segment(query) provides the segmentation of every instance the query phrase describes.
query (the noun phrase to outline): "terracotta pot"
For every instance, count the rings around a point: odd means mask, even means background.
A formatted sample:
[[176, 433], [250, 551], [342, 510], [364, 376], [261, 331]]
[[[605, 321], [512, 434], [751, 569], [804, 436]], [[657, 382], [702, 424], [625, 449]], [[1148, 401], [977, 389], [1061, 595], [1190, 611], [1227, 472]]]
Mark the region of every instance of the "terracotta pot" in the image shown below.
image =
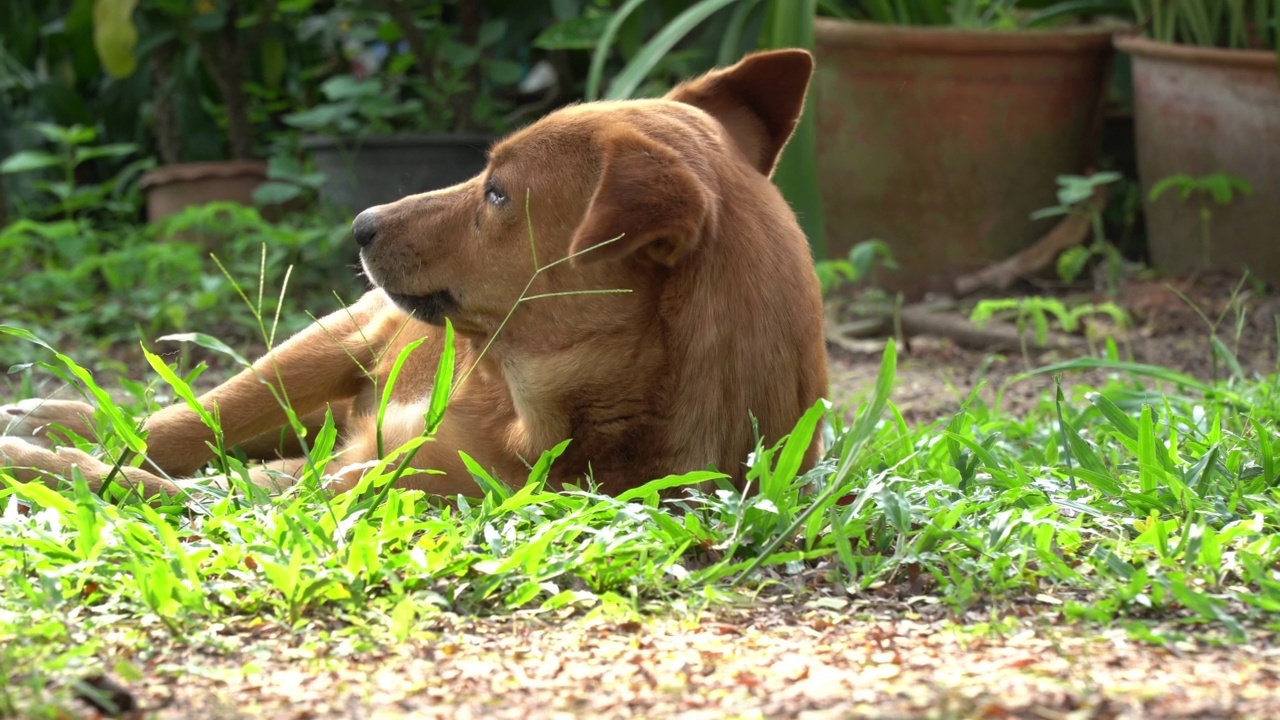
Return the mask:
[[191, 163], [164, 166], [143, 174], [139, 186], [147, 192], [147, 219], [153, 222], [177, 213], [189, 206], [218, 201], [226, 201], [253, 206], [252, 194], [255, 188], [267, 179], [267, 163], [260, 161], [229, 161], [225, 162]]
[[[1169, 271], [1182, 272], [1210, 268], [1239, 271], [1246, 267], [1264, 280], [1280, 281], [1280, 141], [1280, 78], [1274, 53], [1197, 47], [1165, 43], [1138, 37], [1116, 37], [1116, 46], [1132, 56], [1137, 153], [1140, 179], [1143, 189], [1149, 249], [1153, 265]], [[1253, 186], [1253, 194], [1222, 206], [1210, 201], [1209, 246], [1203, 242], [1199, 198], [1194, 195], [1184, 202], [1176, 190], [1165, 191], [1154, 203], [1149, 196], [1150, 188], [1164, 178], [1181, 172], [1199, 178], [1217, 172], [1242, 178]]]
[[828, 253], [842, 258], [855, 243], [878, 237], [890, 246], [901, 269], [880, 276], [881, 285], [916, 296], [926, 291], [951, 292], [954, 277], [1008, 257], [1043, 236], [1053, 221], [1030, 221], [1031, 212], [1056, 204], [1056, 176], [1082, 172], [1095, 160], [1102, 122], [1101, 106], [1112, 53], [1110, 31], [1091, 29], [1003, 32], [893, 26], [818, 18], [815, 25], [817, 65], [812, 96], [816, 103], [819, 181], [822, 186]]
[[301, 146], [310, 152], [317, 170], [326, 174], [326, 180], [320, 194], [323, 199], [347, 210], [357, 212], [371, 206], [392, 202], [408, 195], [447, 187], [473, 177], [485, 167], [491, 136], [476, 134], [402, 134], [360, 138], [306, 137]]

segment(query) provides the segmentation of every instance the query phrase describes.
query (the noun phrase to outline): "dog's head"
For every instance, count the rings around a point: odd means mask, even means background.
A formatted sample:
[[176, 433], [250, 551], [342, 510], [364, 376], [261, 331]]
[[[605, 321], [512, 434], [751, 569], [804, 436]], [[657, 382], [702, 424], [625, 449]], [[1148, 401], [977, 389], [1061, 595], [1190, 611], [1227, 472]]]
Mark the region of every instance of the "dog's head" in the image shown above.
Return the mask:
[[570, 342], [630, 321], [660, 293], [665, 278], [694, 255], [707, 252], [732, 204], [752, 199], [734, 196], [736, 186], [750, 175], [753, 183], [767, 178], [798, 120], [812, 66], [811, 56], [802, 50], [757, 53], [732, 66], [683, 84], [661, 99], [580, 104], [562, 109], [494, 145], [485, 171], [465, 183], [368, 209], [352, 225], [367, 275], [402, 309], [433, 325], [450, 319], [461, 334], [488, 337], [506, 322], [502, 335], [525, 335], [525, 342]]

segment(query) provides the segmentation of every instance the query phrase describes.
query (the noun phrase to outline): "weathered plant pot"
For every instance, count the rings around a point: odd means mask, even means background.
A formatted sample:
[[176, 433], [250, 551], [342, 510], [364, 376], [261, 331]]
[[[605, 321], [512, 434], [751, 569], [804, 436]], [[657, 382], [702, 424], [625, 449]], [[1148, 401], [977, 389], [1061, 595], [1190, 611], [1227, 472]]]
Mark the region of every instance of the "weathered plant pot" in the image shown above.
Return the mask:
[[148, 221], [154, 222], [177, 213], [190, 206], [219, 201], [233, 202], [253, 206], [253, 190], [267, 179], [267, 163], [260, 161], [229, 161], [223, 162], [189, 163], [163, 166], [145, 173], [140, 179], [138, 186], [146, 192]]
[[[1273, 52], [1194, 47], [1129, 36], [1116, 38], [1115, 45], [1132, 56], [1138, 168], [1143, 190], [1149, 252], [1154, 265], [1167, 271], [1182, 272], [1212, 268], [1240, 272], [1244, 267], [1267, 281], [1280, 281], [1280, 77]], [[1184, 202], [1175, 188], [1165, 192], [1154, 202], [1149, 198], [1150, 188], [1166, 177], [1181, 173], [1197, 178], [1216, 173], [1236, 176], [1253, 185], [1253, 193], [1222, 206], [1206, 198], [1211, 213], [1208, 248], [1203, 242], [1199, 198], [1194, 194]]]
[[487, 150], [493, 137], [476, 134], [408, 134], [359, 138], [309, 137], [303, 139], [302, 148], [310, 152], [316, 169], [327, 176], [321, 191], [321, 198], [349, 211], [358, 211], [376, 205], [392, 202], [408, 195], [448, 187], [473, 177], [485, 167]]
[[816, 104], [818, 165], [829, 255], [842, 258], [854, 244], [876, 237], [888, 243], [901, 269], [879, 276], [881, 286], [915, 296], [928, 291], [952, 292], [956, 276], [1008, 257], [1043, 236], [1053, 221], [1030, 221], [1031, 212], [1056, 204], [1056, 176], [1083, 172], [1095, 160], [1102, 124], [1102, 101], [1112, 56], [1111, 31], [1092, 29], [1001, 32], [895, 26], [817, 18], [815, 28], [817, 64], [812, 95]]

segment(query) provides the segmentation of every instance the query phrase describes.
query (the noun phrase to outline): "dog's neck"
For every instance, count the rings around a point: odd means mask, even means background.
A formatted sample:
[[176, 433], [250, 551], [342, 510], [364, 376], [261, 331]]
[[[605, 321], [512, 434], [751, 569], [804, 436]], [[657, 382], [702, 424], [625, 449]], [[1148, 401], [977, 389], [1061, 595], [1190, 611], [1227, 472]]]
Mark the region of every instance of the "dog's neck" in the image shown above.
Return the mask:
[[[497, 353], [497, 364], [511, 396], [516, 416], [508, 438], [510, 448], [532, 463], [543, 452], [570, 437], [574, 438], [572, 448], [591, 457], [610, 450], [611, 445], [624, 441], [632, 426], [655, 414], [661, 401], [666, 352], [661, 342], [631, 340], [631, 346], [602, 351], [601, 344], [610, 340], [597, 338], [589, 342], [574, 342], [540, 353]], [[641, 395], [623, 388], [649, 388], [649, 395]], [[630, 382], [620, 383], [618, 378], [627, 378]]]
[[569, 420], [561, 405], [567, 389], [562, 379], [556, 382], [557, 368], [563, 366], [555, 356], [517, 358], [509, 356], [501, 364], [501, 372], [511, 395], [516, 415], [516, 422], [509, 440], [525, 454], [542, 452], [568, 436]]

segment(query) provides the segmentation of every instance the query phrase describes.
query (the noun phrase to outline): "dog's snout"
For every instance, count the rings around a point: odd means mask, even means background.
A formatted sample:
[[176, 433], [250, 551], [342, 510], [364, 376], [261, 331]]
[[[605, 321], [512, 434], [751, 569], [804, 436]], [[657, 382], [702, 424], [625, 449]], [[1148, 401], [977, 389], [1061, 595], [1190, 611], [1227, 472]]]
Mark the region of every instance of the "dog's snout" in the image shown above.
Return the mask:
[[354, 220], [352, 226], [352, 232], [357, 243], [361, 248], [366, 247], [372, 243], [378, 232], [377, 222], [375, 209], [371, 208], [360, 213]]

